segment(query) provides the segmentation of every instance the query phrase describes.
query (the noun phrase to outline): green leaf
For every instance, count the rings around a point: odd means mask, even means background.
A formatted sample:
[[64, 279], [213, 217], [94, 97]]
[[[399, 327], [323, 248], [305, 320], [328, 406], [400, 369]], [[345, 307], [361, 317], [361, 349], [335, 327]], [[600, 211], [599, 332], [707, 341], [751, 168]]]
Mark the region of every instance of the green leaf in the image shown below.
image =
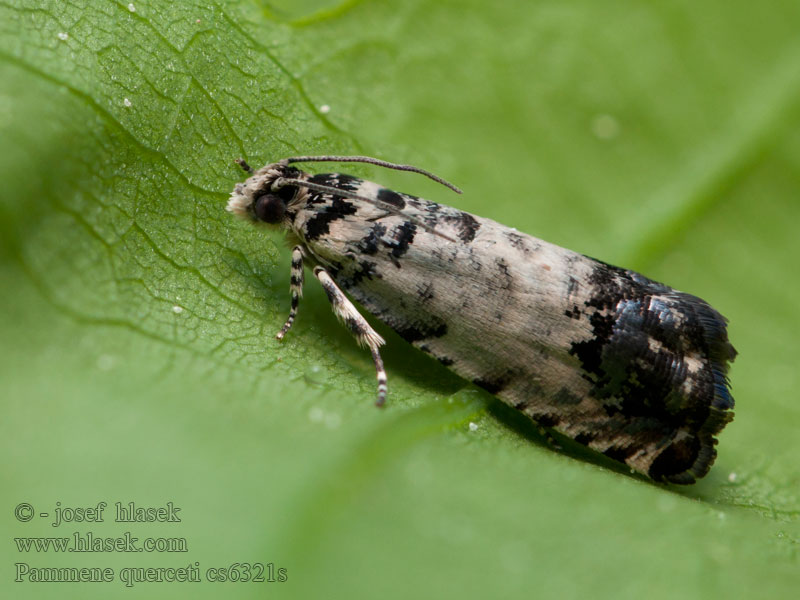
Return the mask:
[[[142, 597], [369, 597], [571, 597], [628, 598], [795, 597], [800, 545], [798, 359], [800, 133], [800, 8], [796, 2], [603, 2], [355, 1], [253, 2], [0, 2], [0, 282], [3, 484], [5, 514], [4, 597], [132, 597], [122, 579], [131, 567], [197, 567], [199, 573], [240, 562], [285, 568], [289, 581], [255, 583], [135, 583]], [[531, 424], [419, 353], [383, 327], [391, 396], [385, 411], [373, 408], [374, 375], [369, 357], [334, 320], [322, 291], [309, 281], [297, 324], [282, 345], [273, 338], [288, 312], [289, 255], [279, 236], [245, 226], [223, 211], [227, 195], [241, 176], [231, 159], [242, 156], [255, 165], [296, 153], [365, 153], [427, 167], [464, 187], [463, 198], [414, 176], [353, 166], [347, 170], [499, 221], [562, 245], [631, 268], [708, 299], [730, 319], [730, 336], [740, 353], [731, 371], [737, 419], [722, 433], [717, 463], [707, 478], [689, 489], [651, 484], [581, 452], [559, 453], [548, 448]], [[187, 552], [97, 553], [22, 552], [9, 537], [86, 535], [185, 538]], [[40, 567], [107, 567], [115, 570], [113, 583], [40, 584], [14, 581], [20, 563]], [[180, 523], [114, 523], [115, 503], [180, 507]], [[94, 506], [105, 501], [104, 521], [51, 524], [59, 508]], [[37, 513], [30, 522], [14, 518], [14, 507], [27, 501]]]

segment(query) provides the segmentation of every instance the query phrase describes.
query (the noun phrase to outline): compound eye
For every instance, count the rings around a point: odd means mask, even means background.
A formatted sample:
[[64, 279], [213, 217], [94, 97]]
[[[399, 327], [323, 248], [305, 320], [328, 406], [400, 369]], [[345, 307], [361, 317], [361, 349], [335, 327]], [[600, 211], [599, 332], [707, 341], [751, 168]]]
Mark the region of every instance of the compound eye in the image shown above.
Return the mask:
[[272, 224], [277, 224], [282, 221], [285, 213], [285, 204], [283, 199], [277, 195], [268, 193], [258, 197], [254, 204], [254, 211], [257, 218], [262, 221]]

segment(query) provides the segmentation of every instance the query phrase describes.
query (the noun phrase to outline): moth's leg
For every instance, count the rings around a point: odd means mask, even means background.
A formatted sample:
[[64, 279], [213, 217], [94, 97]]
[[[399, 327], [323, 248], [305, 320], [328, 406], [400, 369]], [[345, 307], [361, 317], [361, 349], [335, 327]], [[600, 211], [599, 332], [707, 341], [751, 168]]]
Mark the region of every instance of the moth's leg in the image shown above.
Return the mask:
[[290, 312], [287, 320], [275, 338], [281, 341], [291, 327], [296, 317], [299, 300], [302, 296], [302, 289], [304, 280], [303, 261], [303, 251], [301, 246], [299, 244], [293, 248], [292, 254], [290, 288], [291, 292], [291, 303]]
[[376, 368], [378, 387], [376, 405], [380, 406], [384, 404], [387, 393], [387, 378], [383, 363], [379, 353], [379, 347], [385, 343], [383, 339], [359, 313], [355, 307], [337, 286], [333, 280], [323, 267], [317, 266], [313, 272], [322, 285], [336, 315], [348, 328], [355, 337], [358, 343], [369, 348]]

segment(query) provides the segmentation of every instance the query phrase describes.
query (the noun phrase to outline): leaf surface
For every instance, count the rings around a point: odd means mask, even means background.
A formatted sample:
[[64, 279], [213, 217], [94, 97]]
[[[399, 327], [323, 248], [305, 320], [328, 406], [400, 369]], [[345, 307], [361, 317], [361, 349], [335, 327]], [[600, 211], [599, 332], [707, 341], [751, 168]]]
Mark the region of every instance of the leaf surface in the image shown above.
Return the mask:
[[[5, 460], [2, 495], [9, 537], [85, 534], [186, 539], [187, 553], [25, 553], [6, 543], [4, 587], [20, 598], [63, 597], [65, 584], [14, 583], [14, 565], [114, 568], [114, 583], [69, 585], [85, 598], [131, 597], [121, 578], [125, 567], [182, 567], [197, 562], [200, 572], [237, 563], [264, 563], [287, 569], [288, 582], [225, 584], [224, 597], [508, 597], [514, 595], [616, 598], [794, 597], [798, 572], [800, 455], [798, 387], [800, 163], [800, 7], [787, 0], [761, 7], [749, 2], [502, 2], [412, 0], [408, 2], [28, 2], [0, 2], [0, 284], [0, 376], [5, 410], [0, 429]], [[273, 339], [288, 311], [289, 256], [280, 236], [239, 223], [223, 210], [230, 190], [242, 177], [231, 161], [240, 155], [255, 165], [296, 153], [365, 153], [429, 168], [462, 186], [462, 198], [418, 177], [348, 165], [344, 170], [497, 220], [555, 243], [628, 267], [707, 299], [730, 319], [730, 336], [740, 354], [731, 371], [737, 419], [722, 433], [717, 463], [707, 478], [691, 488], [663, 487], [629, 476], [586, 453], [551, 451], [528, 422], [411, 348], [384, 327], [391, 399], [384, 411], [375, 410], [372, 362], [331, 315], [324, 293], [309, 280], [295, 328], [281, 345]], [[114, 503], [181, 507], [179, 523], [114, 523]], [[136, 583], [141, 597], [221, 597], [218, 585], [187, 583]], [[56, 507], [93, 506], [108, 502], [104, 522], [50, 525]], [[11, 514], [21, 501], [51, 515], [20, 523]]]

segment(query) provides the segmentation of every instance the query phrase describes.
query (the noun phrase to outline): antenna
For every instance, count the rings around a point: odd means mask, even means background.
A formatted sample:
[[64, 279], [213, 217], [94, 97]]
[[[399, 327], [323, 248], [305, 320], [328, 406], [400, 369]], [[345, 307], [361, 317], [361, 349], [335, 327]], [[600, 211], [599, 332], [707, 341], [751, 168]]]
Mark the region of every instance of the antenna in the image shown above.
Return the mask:
[[253, 174], [253, 170], [252, 168], [245, 160], [241, 158], [234, 159], [234, 163], [239, 165], [245, 172]]
[[363, 156], [346, 156], [323, 155], [319, 156], [302, 156], [286, 158], [279, 162], [287, 165], [292, 163], [301, 162], [356, 162], [370, 164], [395, 170], [412, 172], [424, 175], [432, 180], [449, 188], [457, 193], [461, 194], [462, 192], [459, 188], [440, 177], [424, 169], [410, 165], [398, 164], [371, 157]]

